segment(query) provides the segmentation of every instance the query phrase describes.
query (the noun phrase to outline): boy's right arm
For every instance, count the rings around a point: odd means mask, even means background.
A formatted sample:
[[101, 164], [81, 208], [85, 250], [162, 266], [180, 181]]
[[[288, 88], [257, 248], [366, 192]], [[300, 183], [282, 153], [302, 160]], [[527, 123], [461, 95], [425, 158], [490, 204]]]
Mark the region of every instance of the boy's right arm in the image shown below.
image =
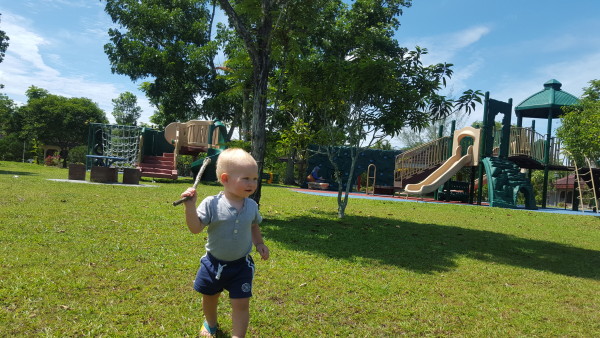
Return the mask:
[[187, 196], [192, 197], [183, 203], [184, 204], [186, 223], [190, 231], [194, 234], [200, 233], [204, 229], [204, 224], [201, 223], [196, 210], [196, 206], [197, 196], [196, 189], [192, 188], [188, 188], [185, 192], [181, 194], [182, 198]]

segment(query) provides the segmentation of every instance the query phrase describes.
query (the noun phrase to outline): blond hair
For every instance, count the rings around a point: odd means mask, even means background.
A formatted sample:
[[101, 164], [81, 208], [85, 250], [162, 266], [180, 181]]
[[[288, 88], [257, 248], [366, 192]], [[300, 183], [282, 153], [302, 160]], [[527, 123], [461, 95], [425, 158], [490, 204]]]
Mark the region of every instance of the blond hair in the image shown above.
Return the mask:
[[229, 173], [235, 171], [236, 168], [249, 166], [253, 166], [258, 167], [256, 162], [254, 158], [249, 153], [244, 150], [240, 148], [229, 148], [219, 154], [216, 165], [216, 174], [219, 181], [221, 181], [221, 175], [224, 173]]

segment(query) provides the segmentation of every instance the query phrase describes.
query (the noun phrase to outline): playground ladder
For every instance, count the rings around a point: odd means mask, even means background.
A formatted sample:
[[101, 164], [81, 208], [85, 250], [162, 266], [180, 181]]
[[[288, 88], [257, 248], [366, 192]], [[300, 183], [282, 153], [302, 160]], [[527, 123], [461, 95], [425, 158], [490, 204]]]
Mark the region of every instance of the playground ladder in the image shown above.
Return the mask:
[[[599, 207], [598, 197], [596, 193], [596, 189], [592, 169], [591, 163], [587, 157], [584, 157], [585, 161], [587, 165], [588, 173], [584, 173], [586, 168], [581, 168], [581, 174], [580, 172], [580, 168], [578, 168], [576, 161], [573, 161], [575, 167], [576, 179], [579, 194], [578, 198], [580, 203], [581, 211], [585, 212], [586, 205], [585, 200], [589, 201], [588, 205], [594, 205], [590, 210], [600, 213]], [[586, 192], [589, 192], [590, 188], [592, 192], [590, 197], [584, 199], [584, 194], [583, 189], [586, 189]], [[585, 179], [589, 175], [589, 180]]]
[[[369, 164], [367, 171], [366, 186], [366, 194], [374, 194], [376, 177], [376, 168], [375, 164]], [[371, 176], [371, 169], [373, 169], [373, 173]], [[369, 183], [371, 180], [372, 184], [370, 185]]]

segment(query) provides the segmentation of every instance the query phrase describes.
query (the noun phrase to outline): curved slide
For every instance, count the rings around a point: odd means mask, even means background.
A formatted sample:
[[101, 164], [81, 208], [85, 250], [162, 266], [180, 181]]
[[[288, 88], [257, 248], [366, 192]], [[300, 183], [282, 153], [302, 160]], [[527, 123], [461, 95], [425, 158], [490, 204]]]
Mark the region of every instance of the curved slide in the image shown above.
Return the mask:
[[[434, 191], [450, 179], [463, 167], [477, 165], [479, 160], [479, 154], [480, 130], [472, 127], [465, 127], [454, 132], [453, 144], [457, 145], [454, 149], [453, 155], [449, 158], [437, 169], [421, 182], [416, 184], [407, 184], [403, 192], [411, 194], [426, 194]], [[465, 137], [469, 137], [473, 138], [473, 145], [469, 146], [465, 155], [461, 157], [461, 150], [460, 141]]]
[[405, 192], [413, 194], [426, 194], [434, 191], [450, 179], [462, 168], [466, 165], [471, 165], [473, 161], [473, 145], [468, 147], [467, 154], [461, 157], [461, 148], [459, 144], [454, 151], [454, 155], [447, 160], [436, 170], [425, 179], [419, 183], [406, 185]]

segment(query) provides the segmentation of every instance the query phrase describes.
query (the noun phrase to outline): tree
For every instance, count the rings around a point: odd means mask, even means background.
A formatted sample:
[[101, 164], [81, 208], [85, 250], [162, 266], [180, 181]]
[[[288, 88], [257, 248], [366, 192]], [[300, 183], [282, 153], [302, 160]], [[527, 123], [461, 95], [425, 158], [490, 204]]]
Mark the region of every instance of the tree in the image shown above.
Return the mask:
[[16, 115], [17, 107], [13, 100], [4, 94], [0, 94], [0, 160], [16, 161], [22, 158], [24, 145], [22, 139], [19, 139], [19, 135], [15, 132], [17, 122]]
[[[230, 23], [235, 29], [238, 35], [243, 42], [252, 64], [252, 96], [253, 100], [252, 113], [252, 155], [257, 161], [260, 175], [263, 171], [266, 149], [267, 93], [269, 75], [271, 68], [270, 62], [274, 22], [275, 18], [281, 18], [287, 1], [283, 0], [261, 0], [234, 2], [226, 0], [219, 0], [219, 4], [228, 17]], [[261, 180], [253, 196], [254, 200], [259, 204], [261, 195]]]
[[17, 107], [13, 100], [8, 97], [8, 96], [4, 94], [0, 94], [0, 135], [5, 135], [10, 132], [14, 129], [12, 125], [14, 123], [14, 119]]
[[557, 130], [557, 135], [563, 142], [563, 146], [577, 162], [581, 166], [585, 165], [583, 159], [586, 157], [593, 161], [600, 161], [600, 80], [592, 80], [589, 87], [584, 88], [584, 92], [579, 105], [562, 107], [565, 113], [561, 118], [561, 125]]
[[[308, 123], [306, 123], [300, 119], [295, 121], [290, 128], [282, 130], [278, 143], [283, 151], [284, 155], [288, 155], [288, 163], [291, 162], [286, 169], [286, 174], [284, 180], [284, 184], [292, 185], [296, 183], [294, 177], [294, 169], [297, 163], [306, 163], [307, 157], [305, 149], [307, 149], [314, 135], [310, 129]], [[299, 184], [304, 183], [303, 176], [304, 172], [300, 169], [299, 178]]]
[[49, 94], [45, 90], [32, 86], [27, 91], [28, 100], [27, 104], [21, 107], [18, 112], [22, 121], [22, 127], [21, 136], [30, 139], [34, 139], [45, 144], [60, 146], [66, 152], [63, 158], [65, 166], [69, 149], [87, 142], [88, 127], [89, 123], [107, 123], [106, 115], [96, 104], [87, 98], [68, 98], [61, 96]]
[[582, 96], [583, 101], [589, 101], [591, 102], [596, 101], [600, 101], [600, 79], [596, 79], [598, 80], [593, 80], [589, 81], [590, 86], [583, 88], [584, 92]]
[[[5, 55], [5, 53], [9, 45], [8, 43], [9, 39], [9, 38], [4, 31], [0, 30], [0, 64], [3, 60]], [[0, 84], [0, 89], [4, 87], [4, 85], [2, 84]], [[1, 17], [1, 13], [0, 15]]]
[[219, 70], [210, 90], [211, 96], [206, 98], [203, 102], [203, 110], [205, 115], [210, 115], [217, 119], [230, 122], [230, 131], [229, 140], [231, 138], [233, 130], [237, 128], [241, 139], [250, 143], [251, 135], [252, 105], [251, 101], [252, 71], [252, 66], [243, 46], [243, 42], [238, 38], [236, 33], [221, 23], [217, 23], [217, 33], [215, 40], [221, 48], [226, 60], [222, 66], [216, 67]]
[[[402, 13], [401, 8], [411, 5], [409, 1], [385, 1], [365, 0], [355, 2], [349, 6], [342, 4], [335, 13], [335, 21], [329, 30], [322, 32], [322, 44], [318, 46], [320, 52], [310, 59], [311, 67], [305, 67], [306, 87], [311, 86], [311, 94], [324, 104], [316, 108], [325, 121], [329, 121], [322, 130], [322, 139], [326, 139], [325, 148], [336, 175], [338, 186], [338, 217], [344, 217], [350, 189], [353, 183], [357, 157], [361, 150], [367, 148], [387, 136], [395, 136], [406, 126], [417, 131], [428, 125], [431, 119], [442, 118], [457, 110], [463, 109], [470, 113], [476, 102], [481, 102], [481, 93], [477, 91], [466, 91], [456, 102], [438, 94], [452, 74], [451, 64], [444, 63], [426, 66], [421, 63], [421, 56], [428, 51], [417, 46], [413, 52], [402, 46], [392, 37], [399, 26], [398, 16]], [[339, 145], [350, 147], [351, 161], [347, 182], [343, 182], [340, 168], [336, 168], [335, 158], [339, 156]]]
[[143, 83], [141, 88], [162, 115], [152, 119], [164, 126], [175, 121], [185, 121], [196, 118], [201, 114], [201, 98], [207, 95], [210, 85], [216, 74], [212, 60], [217, 53], [217, 44], [210, 39], [212, 23], [212, 17], [208, 7], [208, 1], [183, 0], [175, 1], [150, 0], [146, 1], [130, 0], [106, 0], [105, 10], [116, 24], [120, 25], [121, 29], [109, 29], [110, 42], [103, 47], [111, 63], [112, 72], [129, 76], [134, 81], [148, 79], [153, 79]]
[[117, 124], [122, 125], [130, 125], [135, 126], [139, 117], [141, 116], [141, 108], [137, 104], [137, 97], [133, 93], [129, 92], [125, 92], [120, 94], [118, 98], [112, 100], [113, 104], [113, 110], [112, 114], [114, 117]]

